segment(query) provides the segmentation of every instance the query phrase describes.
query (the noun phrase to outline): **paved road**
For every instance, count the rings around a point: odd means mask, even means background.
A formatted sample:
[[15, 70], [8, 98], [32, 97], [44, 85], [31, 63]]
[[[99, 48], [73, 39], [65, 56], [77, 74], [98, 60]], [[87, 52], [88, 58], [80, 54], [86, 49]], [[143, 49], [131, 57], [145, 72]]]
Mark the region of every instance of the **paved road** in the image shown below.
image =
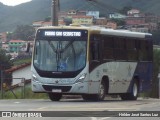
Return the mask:
[[[51, 101], [47, 99], [45, 100], [41, 99], [37, 100], [28, 100], [24, 99], [26, 100], [0, 100], [0, 111], [18, 111], [23, 112], [28, 115], [29, 114], [25, 112], [29, 112], [34, 111], [35, 113], [40, 112], [43, 117], [43, 112], [48, 111], [54, 111], [50, 113], [49, 112], [45, 113], [45, 115], [50, 114], [48, 115], [55, 116], [54, 119], [55, 120], [104, 120], [113, 120], [118, 119], [122, 120], [141, 119], [149, 119], [147, 120], [155, 119], [159, 119], [156, 117], [153, 118], [149, 117], [141, 117], [136, 118], [124, 117], [115, 118], [109, 116], [104, 116], [104, 114], [112, 114], [118, 116], [116, 115], [120, 115], [115, 112], [118, 111], [122, 111], [122, 112], [123, 113], [127, 113], [123, 111], [160, 111], [160, 100], [156, 99], [139, 99], [136, 101], [131, 101], [111, 100], [106, 100], [102, 102], [88, 102], [84, 101], [81, 99], [64, 99], [59, 102], [51, 102]], [[48, 118], [30, 118], [29, 120], [53, 120], [53, 118], [52, 118], [46, 117]], [[21, 118], [19, 118], [12, 118], [10, 119], [17, 120]], [[29, 119], [27, 118], [23, 118], [23, 120], [27, 120]], [[95, 111], [103, 111], [101, 112], [93, 112]], [[10, 118], [2, 118], [7, 120]], [[113, 111], [111, 112], [105, 112], [107, 111]], [[60, 112], [55, 112], [57, 111], [62, 111]], [[76, 112], [78, 111], [83, 111], [81, 112]], [[66, 116], [65, 117], [65, 118], [62, 117]], [[64, 111], [66, 112], [61, 112]], [[86, 112], [89, 111], [91, 112]], [[36, 114], [39, 115], [41, 114]]]

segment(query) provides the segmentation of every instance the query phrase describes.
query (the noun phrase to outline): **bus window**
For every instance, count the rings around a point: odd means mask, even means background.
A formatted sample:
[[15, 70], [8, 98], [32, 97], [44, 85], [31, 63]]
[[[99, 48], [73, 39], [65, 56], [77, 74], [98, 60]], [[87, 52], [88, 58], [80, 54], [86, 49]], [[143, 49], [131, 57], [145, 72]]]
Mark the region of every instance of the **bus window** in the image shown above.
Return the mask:
[[114, 59], [114, 51], [113, 53], [114, 47], [114, 42], [112, 37], [110, 37], [104, 36], [103, 39], [103, 52], [104, 50], [103, 55], [103, 59], [105, 60], [110, 59]]
[[100, 58], [99, 55], [99, 42], [97, 41], [93, 41], [95, 42], [91, 42], [91, 60], [98, 60], [98, 62]]
[[148, 51], [148, 60], [151, 61], [153, 60], [153, 54], [151, 53], [153, 53], [152, 49], [153, 51], [152, 41], [147, 41], [147, 45], [148, 49], [147, 47]]
[[147, 55], [148, 57], [147, 49], [146, 45], [147, 45], [145, 40], [142, 40], [138, 43], [140, 43], [139, 56], [139, 60], [142, 61], [148, 61]]
[[124, 38], [120, 38], [116, 37], [118, 38], [114, 38], [114, 47], [115, 59], [118, 60], [126, 60], [126, 56], [127, 58], [126, 53], [126, 48], [124, 47], [126, 47], [125, 43], [125, 39]]
[[91, 37], [90, 50], [90, 59], [96, 61], [100, 61], [100, 47], [99, 49], [100, 43], [99, 44], [100, 40], [100, 37], [96, 35], [92, 36]]
[[138, 56], [137, 54], [136, 41], [133, 39], [129, 39], [126, 41], [127, 53], [127, 57], [129, 61], [133, 61], [137, 60]]

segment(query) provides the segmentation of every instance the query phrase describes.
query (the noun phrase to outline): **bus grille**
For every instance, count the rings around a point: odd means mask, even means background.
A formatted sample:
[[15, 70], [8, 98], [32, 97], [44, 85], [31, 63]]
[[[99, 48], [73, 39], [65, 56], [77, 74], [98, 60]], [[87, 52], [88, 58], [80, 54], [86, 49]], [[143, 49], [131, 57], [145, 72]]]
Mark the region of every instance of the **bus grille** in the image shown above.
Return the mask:
[[43, 87], [45, 90], [50, 92], [54, 89], [61, 89], [63, 91], [61, 92], [66, 92], [70, 91], [70, 90], [72, 86], [55, 86], [47, 85], [43, 85]]

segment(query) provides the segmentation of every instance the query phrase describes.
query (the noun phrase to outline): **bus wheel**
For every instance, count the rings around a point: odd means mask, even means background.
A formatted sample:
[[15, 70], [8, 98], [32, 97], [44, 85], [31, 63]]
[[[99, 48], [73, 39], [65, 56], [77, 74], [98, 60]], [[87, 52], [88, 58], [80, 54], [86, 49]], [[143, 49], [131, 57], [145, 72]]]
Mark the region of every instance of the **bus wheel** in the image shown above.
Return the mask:
[[122, 100], [137, 100], [138, 94], [138, 85], [137, 81], [134, 81], [133, 85], [132, 86], [131, 92], [129, 93], [127, 93], [120, 95]]
[[62, 94], [54, 93], [48, 93], [48, 95], [51, 101], [58, 101], [62, 98]]
[[106, 87], [105, 82], [102, 81], [100, 85], [99, 94], [88, 94], [82, 95], [82, 97], [84, 100], [93, 101], [100, 101], [104, 100], [106, 93]]
[[99, 94], [93, 95], [93, 100], [96, 101], [103, 101], [106, 95], [106, 85], [104, 81], [102, 81], [100, 85], [99, 92]]

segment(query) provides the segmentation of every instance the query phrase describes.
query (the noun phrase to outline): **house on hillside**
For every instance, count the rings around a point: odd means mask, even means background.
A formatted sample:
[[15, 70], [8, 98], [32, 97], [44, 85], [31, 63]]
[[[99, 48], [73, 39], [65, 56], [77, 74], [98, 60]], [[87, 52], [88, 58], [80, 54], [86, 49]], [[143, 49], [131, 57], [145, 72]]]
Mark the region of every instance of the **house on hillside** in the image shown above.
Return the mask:
[[0, 43], [6, 43], [7, 41], [7, 33], [5, 32], [1, 33], [0, 34]]
[[119, 13], [110, 13], [109, 16], [110, 19], [125, 19], [126, 17], [126, 16]]
[[147, 23], [145, 21], [145, 17], [128, 17], [125, 19], [126, 25], [130, 26], [135, 25], [139, 25]]
[[48, 22], [43, 22], [41, 26], [44, 27], [52, 26], [52, 22], [50, 21]]
[[112, 21], [108, 21], [106, 26], [104, 27], [112, 29], [117, 29], [117, 23]]
[[72, 24], [85, 25], [92, 25], [93, 23], [93, 17], [91, 16], [73, 16], [72, 20]]
[[75, 10], [70, 10], [66, 13], [69, 15], [77, 15], [77, 11]]
[[40, 26], [41, 28], [44, 21], [36, 21], [32, 23], [32, 26], [37, 30]]
[[2, 45], [2, 49], [6, 50], [8, 53], [9, 49], [9, 45], [7, 43], [3, 43]]
[[[40, 27], [45, 27], [52, 26], [52, 22], [50, 21], [46, 22], [44, 21], [41, 21], [37, 22], [33, 22], [32, 25], [35, 29], [38, 29]], [[58, 24], [61, 25], [65, 25], [64, 21], [65, 20], [61, 18], [61, 19], [58, 20]]]
[[108, 20], [104, 17], [101, 17], [95, 20], [95, 25], [101, 25], [102, 26], [107, 24]]
[[58, 14], [59, 19], [61, 19], [64, 18], [62, 19], [68, 18], [72, 18], [74, 16], [86, 16], [86, 11], [74, 10], [68, 10], [70, 11], [65, 12], [67, 11], [60, 11]]
[[91, 16], [95, 19], [98, 19], [100, 14], [99, 11], [87, 11], [86, 14], [86, 16]]
[[22, 51], [23, 50], [25, 49], [22, 49], [28, 47], [26, 45], [26, 41], [20, 40], [10, 40], [9, 43], [9, 51], [12, 53], [18, 53]]
[[128, 11], [127, 12], [128, 17], [129, 16], [133, 16], [139, 14], [140, 14], [140, 10], [136, 9], [132, 9]]

